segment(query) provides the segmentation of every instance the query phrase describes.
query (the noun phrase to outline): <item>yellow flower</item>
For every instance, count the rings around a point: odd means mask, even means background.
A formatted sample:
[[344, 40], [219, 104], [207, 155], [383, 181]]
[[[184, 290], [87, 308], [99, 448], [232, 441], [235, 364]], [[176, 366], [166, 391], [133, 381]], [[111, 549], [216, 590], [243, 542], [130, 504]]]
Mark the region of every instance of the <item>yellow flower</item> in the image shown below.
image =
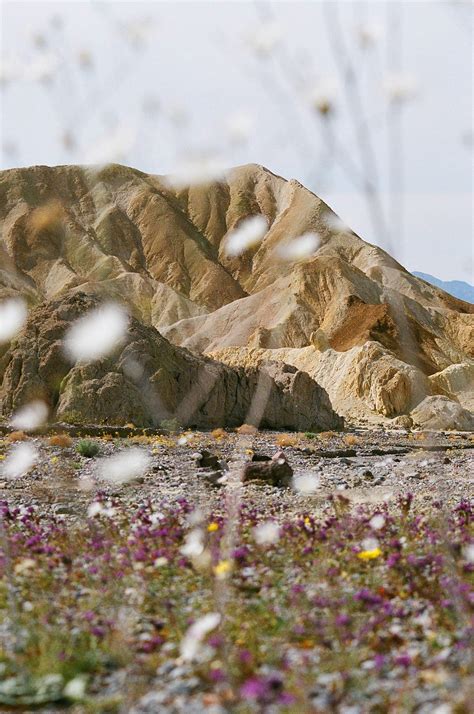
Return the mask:
[[307, 515], [304, 519], [304, 524], [306, 525], [310, 525], [311, 523], [311, 521], [309, 517]]
[[231, 571], [232, 567], [231, 561], [227, 560], [222, 560], [213, 568], [215, 576], [219, 579], [225, 579], [230, 571]]
[[58, 457], [57, 456], [53, 456], [51, 459], [51, 463], [54, 464], [58, 461]]
[[381, 549], [379, 547], [375, 547], [375, 548], [369, 550], [365, 550], [358, 553], [357, 557], [362, 560], [370, 560], [378, 558], [382, 553]]
[[217, 531], [219, 528], [219, 524], [215, 522], [211, 522], [208, 526], [207, 530], [211, 533]]

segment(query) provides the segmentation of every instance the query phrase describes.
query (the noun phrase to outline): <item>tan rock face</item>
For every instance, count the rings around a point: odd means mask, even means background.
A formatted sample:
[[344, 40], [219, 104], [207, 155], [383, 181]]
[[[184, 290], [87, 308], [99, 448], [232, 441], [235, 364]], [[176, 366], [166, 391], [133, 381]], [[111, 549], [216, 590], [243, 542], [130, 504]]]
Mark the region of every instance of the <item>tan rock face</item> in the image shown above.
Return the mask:
[[[172, 344], [204, 353], [244, 347], [272, 350], [271, 360], [279, 349], [307, 350], [312, 344], [323, 355], [315, 359], [312, 352], [308, 368], [343, 412], [357, 418], [359, 414], [392, 416], [409, 411], [420, 397], [442, 390], [467, 406], [465, 386], [453, 390], [453, 376], [426, 378], [449, 370], [453, 364], [470, 364], [474, 357], [474, 308], [415, 277], [382, 250], [363, 241], [348, 228], [335, 228], [334, 215], [325, 203], [296, 181], [288, 181], [255, 164], [230, 170], [224, 181], [177, 190], [171, 189], [165, 177], [149, 175], [117, 164], [98, 169], [73, 166], [14, 169], [0, 173], [0, 297], [22, 294], [32, 306], [80, 292], [103, 299], [124, 300], [139, 324], [158, 329]], [[242, 220], [254, 215], [264, 215], [269, 228], [262, 241], [238, 257], [226, 255], [226, 237]], [[14, 392], [51, 390], [57, 399], [55, 360], [60, 380], [67, 374], [52, 339], [53, 358], [42, 353], [40, 373], [50, 376], [26, 386], [20, 373]], [[291, 263], [277, 258], [277, 246], [311, 230], [320, 235], [320, 248], [307, 259]], [[301, 369], [306, 359], [303, 352], [294, 361]], [[118, 382], [108, 388], [120, 391]]]
[[336, 429], [342, 426], [342, 421], [332, 409], [326, 392], [305, 373], [287, 365], [270, 363], [259, 369], [234, 369], [209, 359], [195, 355], [171, 344], [153, 328], [143, 325], [136, 318], [131, 318], [125, 342], [106, 358], [87, 364], [69, 362], [63, 351], [64, 334], [70, 323], [98, 305], [98, 298], [81, 293], [44, 304], [33, 310], [25, 328], [3, 355], [0, 365], [0, 385], [1, 413], [6, 415], [35, 398], [42, 398], [49, 406], [54, 419], [75, 422], [120, 424], [132, 422], [136, 425], [159, 425], [164, 419], [176, 419], [180, 424], [204, 428], [220, 426], [237, 426], [245, 422], [271, 428], [305, 430]]
[[230, 348], [210, 353], [215, 358], [233, 366], [242, 365], [255, 366], [268, 359], [284, 361], [308, 373], [325, 388], [335, 409], [341, 414], [353, 419], [362, 418], [366, 419], [378, 414], [389, 418], [407, 413], [429, 393], [429, 382], [425, 375], [418, 369], [400, 361], [395, 356], [375, 342], [369, 342], [360, 347], [355, 347], [345, 352], [337, 352], [332, 349], [327, 349], [322, 352], [314, 347], [266, 350], [262, 349]]
[[470, 431], [474, 431], [474, 417], [472, 413], [464, 408], [458, 403], [444, 396], [430, 396], [421, 402], [411, 414], [412, 419], [415, 426], [421, 428], [429, 430], [449, 430]]

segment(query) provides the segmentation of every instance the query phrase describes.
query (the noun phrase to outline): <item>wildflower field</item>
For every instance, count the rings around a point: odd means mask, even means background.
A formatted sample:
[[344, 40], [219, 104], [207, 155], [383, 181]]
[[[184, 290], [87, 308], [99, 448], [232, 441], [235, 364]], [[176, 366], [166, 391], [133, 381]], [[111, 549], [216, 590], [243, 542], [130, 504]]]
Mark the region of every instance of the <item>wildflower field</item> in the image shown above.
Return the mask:
[[[474, 503], [465, 498], [449, 505], [404, 493], [379, 503], [354, 503], [337, 491], [321, 500], [317, 508], [300, 494], [290, 510], [291, 490], [270, 489], [263, 502], [256, 489], [232, 483], [196, 503], [191, 492], [129, 491], [127, 486], [79, 491], [77, 508], [51, 509], [7, 499], [2, 502], [0, 710], [38, 708], [79, 712], [125, 711], [138, 712], [206, 711], [215, 712], [469, 712], [474, 598]], [[50, 446], [48, 469], [59, 467]], [[94, 457], [81, 456], [78, 464], [92, 464]], [[166, 450], [177, 447], [160, 445], [161, 464]], [[277, 495], [287, 491], [286, 502]]]

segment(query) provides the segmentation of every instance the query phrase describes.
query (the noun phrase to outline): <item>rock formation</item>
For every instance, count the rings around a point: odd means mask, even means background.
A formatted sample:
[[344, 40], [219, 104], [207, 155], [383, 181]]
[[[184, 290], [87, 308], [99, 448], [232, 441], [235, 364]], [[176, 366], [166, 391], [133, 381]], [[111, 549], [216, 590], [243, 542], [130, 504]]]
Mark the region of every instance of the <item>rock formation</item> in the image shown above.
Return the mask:
[[[474, 307], [413, 276], [383, 250], [368, 244], [340, 223], [327, 205], [295, 180], [288, 181], [255, 164], [232, 169], [223, 181], [181, 189], [171, 188], [165, 177], [153, 176], [123, 166], [111, 165], [99, 168], [73, 166], [14, 169], [0, 173], [0, 298], [21, 294], [32, 308], [46, 301], [65, 299], [79, 292], [97, 299], [125, 300], [135, 320], [150, 336], [155, 328], [174, 345], [202, 353], [213, 353], [235, 364], [236, 349], [246, 363], [245, 349], [266, 349], [258, 360], [283, 360], [307, 371], [325, 387], [337, 408], [351, 418], [390, 418], [409, 413], [425, 397], [438, 393], [467, 408], [472, 407], [469, 382], [474, 366]], [[229, 256], [225, 250], [227, 236], [245, 217], [263, 214], [269, 227], [262, 241], [239, 256]], [[320, 248], [308, 258], [288, 263], [277, 257], [277, 246], [311, 230], [320, 235]], [[77, 367], [72, 376], [60, 373], [66, 380], [56, 408], [65, 412], [72, 409], [68, 395], [82, 380], [89, 381], [89, 367]], [[7, 384], [6, 405], [15, 401]], [[124, 394], [116, 382], [106, 388]], [[301, 380], [285, 371], [285, 380]]]
[[0, 361], [0, 410], [6, 415], [32, 400], [40, 398], [47, 403], [55, 420], [82, 423], [122, 424], [131, 422], [138, 426], [160, 425], [164, 420], [174, 419], [179, 425], [205, 428], [221, 426], [238, 426], [244, 422], [277, 429], [315, 430], [340, 428], [343, 422], [332, 409], [327, 393], [306, 373], [282, 363], [268, 363], [260, 369], [232, 368], [171, 344], [154, 329], [131, 317], [125, 341], [111, 354], [99, 361], [71, 364], [63, 348], [64, 334], [70, 323], [98, 305], [98, 297], [77, 293], [47, 302], [32, 310], [25, 328], [12, 343]]

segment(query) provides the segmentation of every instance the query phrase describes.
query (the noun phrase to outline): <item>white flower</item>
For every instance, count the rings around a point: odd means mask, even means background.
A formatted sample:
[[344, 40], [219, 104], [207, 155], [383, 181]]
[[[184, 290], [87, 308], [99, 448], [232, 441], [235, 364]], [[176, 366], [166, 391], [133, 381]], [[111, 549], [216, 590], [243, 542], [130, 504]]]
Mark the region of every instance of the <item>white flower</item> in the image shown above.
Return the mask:
[[323, 217], [323, 221], [329, 229], [335, 232], [352, 232], [351, 230], [338, 215], [332, 212], [327, 214]]
[[203, 553], [204, 549], [204, 534], [202, 530], [197, 528], [189, 532], [186, 537], [185, 544], [181, 547], [180, 552], [184, 555], [191, 558], [199, 556]]
[[312, 107], [317, 110], [320, 114], [325, 115], [329, 114], [334, 109], [337, 90], [337, 86], [335, 82], [328, 81], [318, 85], [311, 90], [309, 94], [309, 102]]
[[418, 92], [418, 84], [414, 76], [406, 74], [392, 74], [387, 76], [384, 82], [384, 88], [389, 100], [394, 103], [401, 103], [414, 98]]
[[232, 142], [239, 143], [247, 141], [254, 127], [254, 121], [252, 116], [244, 112], [239, 112], [232, 115], [228, 118], [227, 125], [229, 136]]
[[13, 479], [18, 478], [26, 474], [34, 465], [37, 461], [39, 456], [39, 452], [32, 444], [26, 443], [21, 443], [12, 447], [8, 455], [3, 464], [2, 472], [4, 477]]
[[64, 688], [63, 693], [65, 697], [71, 700], [76, 701], [82, 700], [84, 698], [86, 691], [86, 680], [84, 676], [76, 676], [68, 682]]
[[194, 622], [188, 629], [180, 645], [180, 650], [183, 660], [190, 661], [194, 659], [198, 653], [202, 642], [206, 635], [217, 627], [222, 619], [220, 613], [208, 613]]
[[465, 546], [463, 550], [463, 555], [466, 560], [470, 563], [474, 563], [474, 543]]
[[25, 79], [32, 81], [36, 81], [46, 83], [52, 80], [59, 66], [58, 58], [53, 54], [49, 52], [44, 52], [36, 57], [35, 60], [25, 67]]
[[374, 530], [379, 530], [383, 528], [385, 524], [385, 517], [381, 514], [375, 514], [377, 515], [373, 516], [369, 523], [370, 527]]
[[85, 156], [85, 163], [102, 165], [112, 162], [124, 161], [135, 143], [136, 137], [136, 133], [131, 127], [120, 125], [105, 134], [96, 143], [92, 144]]
[[0, 344], [8, 342], [20, 331], [26, 321], [27, 315], [27, 309], [26, 304], [21, 298], [8, 298], [0, 303]]
[[298, 475], [296, 475], [293, 480], [293, 486], [295, 490], [303, 494], [311, 494], [315, 492], [320, 486], [320, 476], [313, 472], [308, 472]]
[[261, 215], [256, 215], [245, 219], [240, 222], [237, 228], [230, 233], [225, 241], [224, 248], [225, 253], [229, 256], [237, 256], [241, 254], [249, 248], [258, 244], [263, 238], [268, 229], [268, 224], [265, 218]]
[[375, 550], [379, 548], [379, 542], [376, 538], [370, 537], [372, 538], [367, 538], [363, 540], [362, 544], [362, 550], [365, 551], [370, 551]]
[[109, 457], [103, 461], [100, 467], [100, 475], [103, 479], [116, 484], [122, 484], [141, 477], [147, 470], [151, 462], [151, 457], [147, 452], [139, 448], [130, 448], [120, 453]]
[[282, 260], [291, 261], [297, 261], [311, 256], [319, 248], [319, 237], [317, 233], [313, 232], [308, 232], [284, 244], [280, 244], [277, 248], [277, 253]]
[[171, 188], [179, 190], [186, 187], [197, 186], [221, 180], [225, 177], [225, 165], [218, 159], [210, 157], [203, 157], [199, 159], [191, 159], [180, 165], [171, 175], [164, 178], [164, 183]]
[[267, 521], [260, 524], [254, 528], [254, 534], [255, 540], [258, 545], [270, 545], [278, 542], [280, 535], [280, 529], [278, 524], [272, 521]]
[[65, 336], [65, 350], [72, 360], [90, 361], [100, 359], [114, 349], [124, 337], [128, 323], [128, 317], [124, 309], [118, 305], [110, 303], [92, 310], [84, 316], [76, 320], [68, 330]]
[[374, 45], [381, 39], [382, 35], [382, 29], [380, 25], [376, 23], [371, 23], [369, 22], [364, 25], [360, 25], [357, 29], [358, 38], [361, 46], [364, 48], [368, 48]]
[[281, 26], [274, 22], [265, 22], [260, 25], [250, 38], [251, 43], [257, 54], [261, 56], [266, 56], [270, 54], [279, 42], [282, 36]]
[[103, 512], [103, 507], [101, 503], [99, 502], [92, 502], [89, 506], [87, 511], [87, 515], [89, 518], [93, 518]]
[[9, 425], [16, 429], [25, 430], [33, 430], [41, 426], [46, 420], [48, 416], [48, 407], [42, 400], [35, 400], [21, 408], [14, 414]]

